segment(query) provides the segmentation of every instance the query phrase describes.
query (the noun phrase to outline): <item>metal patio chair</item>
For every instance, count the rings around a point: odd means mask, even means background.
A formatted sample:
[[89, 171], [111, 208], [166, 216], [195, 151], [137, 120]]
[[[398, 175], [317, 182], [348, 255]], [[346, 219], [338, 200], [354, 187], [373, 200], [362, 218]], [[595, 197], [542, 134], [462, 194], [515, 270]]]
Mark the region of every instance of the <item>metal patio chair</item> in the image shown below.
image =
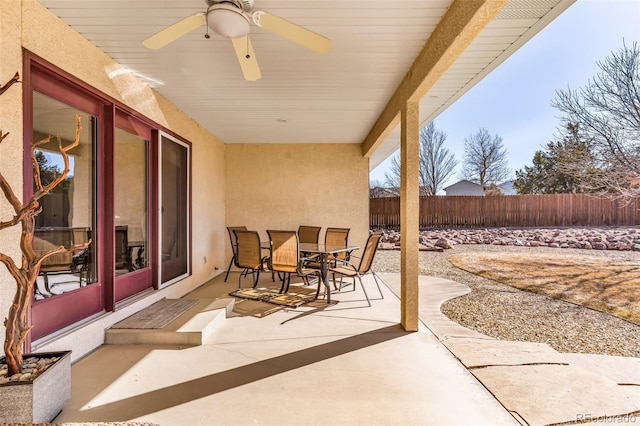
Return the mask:
[[235, 230], [247, 230], [246, 226], [237, 226], [235, 227], [227, 227], [229, 235], [232, 251], [233, 254], [228, 267], [226, 273], [224, 281], [225, 283], [227, 281], [230, 270], [236, 259], [237, 253], [237, 246], [236, 237], [234, 233]]
[[320, 288], [320, 270], [303, 267], [304, 261], [300, 256], [298, 235], [296, 231], [266, 230], [269, 237], [270, 253], [268, 260], [268, 268], [273, 272], [278, 272], [278, 276], [282, 278], [282, 283], [279, 293], [286, 293], [289, 289], [292, 274], [302, 277], [305, 283], [309, 284], [308, 275], [316, 275], [318, 284], [318, 288], [316, 292], [316, 298], [318, 297]]
[[261, 254], [262, 250], [259, 234], [255, 231], [235, 229], [233, 232], [236, 240], [236, 246], [235, 265], [242, 270], [238, 279], [238, 287], [241, 288], [241, 281], [243, 276], [246, 276], [250, 273], [255, 276], [253, 283], [253, 289], [257, 286], [260, 274], [260, 272], [265, 270], [265, 259]]
[[[333, 280], [335, 285], [336, 274], [340, 276], [340, 285], [338, 290], [341, 291], [343, 286], [342, 278], [347, 277], [352, 278], [355, 292], [356, 277], [359, 280], [369, 307], [371, 303], [362, 281], [362, 276], [371, 272], [377, 287], [380, 293], [381, 298], [376, 300], [384, 299], [378, 280], [377, 276], [371, 268], [372, 263], [376, 253], [382, 233], [377, 232], [371, 234], [368, 238], [361, 258], [357, 267], [348, 260], [344, 260], [337, 266], [329, 268], [329, 272], [332, 273]], [[356, 258], [357, 256], [351, 256]]]
[[[334, 246], [347, 247], [348, 243], [348, 236], [350, 232], [350, 228], [340, 228], [328, 227], [325, 233], [325, 241], [324, 239], [325, 246]], [[329, 260], [333, 266], [337, 266], [338, 261], [348, 260], [350, 253], [348, 252], [341, 252], [332, 256]], [[317, 269], [321, 269], [321, 264], [318, 259], [312, 257], [306, 262], [305, 267]]]
[[299, 243], [310, 243], [317, 244], [319, 241], [319, 235], [322, 227], [312, 226], [300, 225], [298, 229], [298, 233]]

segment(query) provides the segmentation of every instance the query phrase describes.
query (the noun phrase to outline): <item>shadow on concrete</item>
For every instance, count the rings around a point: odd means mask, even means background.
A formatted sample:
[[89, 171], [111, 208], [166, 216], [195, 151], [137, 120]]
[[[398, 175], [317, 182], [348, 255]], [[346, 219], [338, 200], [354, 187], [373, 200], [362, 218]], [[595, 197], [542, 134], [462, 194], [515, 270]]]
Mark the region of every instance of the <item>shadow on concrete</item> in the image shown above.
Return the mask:
[[322, 361], [385, 342], [410, 334], [402, 329], [400, 325], [393, 325], [368, 332], [293, 352], [192, 380], [82, 411], [82, 416], [85, 421], [124, 421], [153, 413], [225, 391]]

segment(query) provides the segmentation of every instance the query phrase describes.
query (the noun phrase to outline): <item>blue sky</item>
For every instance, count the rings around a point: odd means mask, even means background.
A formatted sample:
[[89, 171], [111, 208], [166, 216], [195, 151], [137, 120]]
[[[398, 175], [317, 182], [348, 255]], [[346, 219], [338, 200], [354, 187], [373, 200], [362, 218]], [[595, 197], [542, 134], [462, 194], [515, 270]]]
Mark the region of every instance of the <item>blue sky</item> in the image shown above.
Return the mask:
[[[459, 172], [464, 154], [464, 139], [484, 126], [492, 135], [497, 134], [503, 138], [512, 172], [531, 164], [534, 153], [558, 135], [560, 111], [550, 106], [557, 90], [583, 87], [599, 70], [597, 63], [622, 47], [623, 41], [628, 45], [635, 41], [640, 42], [640, 0], [578, 0], [448, 109], [435, 119], [435, 126], [447, 134], [446, 146], [456, 157], [459, 163], [457, 170], [445, 186], [460, 180]], [[384, 182], [384, 175], [390, 165], [388, 159], [370, 173], [370, 179]]]

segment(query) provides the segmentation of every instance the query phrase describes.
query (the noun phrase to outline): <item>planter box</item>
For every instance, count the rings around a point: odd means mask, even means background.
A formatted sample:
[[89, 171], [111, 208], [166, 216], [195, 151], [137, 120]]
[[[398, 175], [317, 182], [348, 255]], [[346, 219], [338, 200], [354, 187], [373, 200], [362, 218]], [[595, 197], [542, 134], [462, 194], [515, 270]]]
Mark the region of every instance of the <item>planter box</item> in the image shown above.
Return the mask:
[[16, 382], [0, 385], [0, 423], [49, 423], [59, 414], [66, 403], [70, 400], [71, 392], [71, 351], [50, 353], [26, 354], [22, 358], [35, 357], [40, 358], [61, 357], [58, 361], [30, 382]]

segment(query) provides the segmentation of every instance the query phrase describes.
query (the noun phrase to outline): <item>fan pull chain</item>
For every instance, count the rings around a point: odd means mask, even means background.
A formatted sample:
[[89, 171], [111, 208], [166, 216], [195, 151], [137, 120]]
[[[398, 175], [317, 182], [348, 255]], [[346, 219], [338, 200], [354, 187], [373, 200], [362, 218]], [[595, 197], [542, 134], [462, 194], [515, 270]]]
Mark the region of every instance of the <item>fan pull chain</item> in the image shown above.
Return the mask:
[[209, 11], [208, 9], [205, 15], [206, 31], [205, 36], [204, 34], [205, 39], [210, 39], [209, 30], [208, 19], [208, 15]]
[[251, 55], [249, 53], [249, 38], [247, 34], [246, 39], [247, 44], [246, 42], [247, 47], [246, 49], [247, 53], [245, 57], [246, 59], [250, 59], [251, 57]]

